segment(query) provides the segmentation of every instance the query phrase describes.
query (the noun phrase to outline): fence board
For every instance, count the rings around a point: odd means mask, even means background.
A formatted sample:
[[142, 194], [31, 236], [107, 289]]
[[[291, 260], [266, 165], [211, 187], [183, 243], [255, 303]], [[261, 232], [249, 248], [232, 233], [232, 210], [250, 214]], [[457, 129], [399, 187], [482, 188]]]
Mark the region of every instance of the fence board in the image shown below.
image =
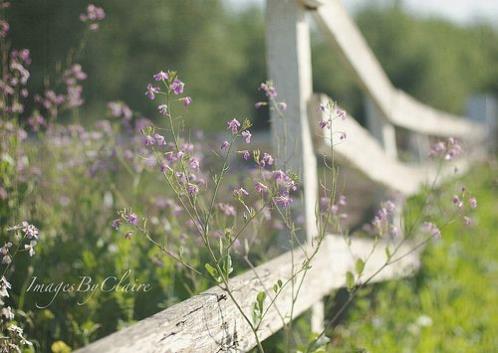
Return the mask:
[[[331, 139], [331, 131], [327, 128], [322, 131], [319, 127], [319, 122], [322, 118], [323, 113], [319, 109], [320, 104], [325, 104], [330, 100], [325, 94], [315, 94], [310, 102], [310, 110], [313, 114], [310, 118], [317, 136], [316, 141], [318, 151], [323, 155], [330, 156], [332, 152], [330, 145], [334, 144], [334, 154], [342, 162], [359, 171], [373, 181], [389, 189], [398, 191], [407, 196], [417, 193], [423, 184], [432, 182], [438, 174], [439, 182], [447, 177], [453, 175], [455, 166], [460, 171], [466, 170], [468, 166], [467, 159], [460, 159], [453, 162], [440, 169], [435, 163], [425, 163], [409, 164], [400, 162], [387, 154], [379, 143], [372, 137], [368, 131], [358, 124], [354, 118], [348, 115], [345, 120], [335, 119], [333, 125], [334, 134]], [[345, 133], [346, 141], [339, 140], [339, 133]]]
[[459, 117], [434, 109], [419, 102], [402, 91], [394, 88], [359, 30], [339, 0], [322, 0], [322, 5], [317, 7], [313, 12], [316, 21], [328, 40], [332, 42], [334, 48], [338, 48], [355, 74], [359, 82], [366, 90], [374, 102], [383, 113], [384, 117], [396, 125], [417, 132], [430, 135], [448, 137], [450, 136], [469, 139], [484, 139], [484, 130], [480, 124], [473, 123]]
[[[256, 345], [254, 336], [231, 300], [222, 289], [215, 287], [186, 300], [118, 332], [108, 336], [76, 351], [76, 353], [167, 353], [247, 351]], [[353, 268], [354, 259], [348, 250], [344, 238], [337, 236], [327, 236], [312, 263], [312, 267], [306, 276], [303, 286], [294, 309], [295, 315], [299, 315], [331, 291], [345, 285], [345, 272]], [[251, 316], [251, 309], [257, 293], [265, 288], [271, 288], [278, 279], [285, 280], [291, 277], [292, 266], [291, 253], [288, 252], [256, 268], [259, 278], [264, 282], [264, 287], [251, 270], [230, 280], [230, 286], [233, 290], [235, 297], [247, 315]], [[408, 275], [420, 265], [416, 252], [404, 258], [395, 265], [385, 268], [376, 279], [378, 281]], [[276, 309], [271, 309], [259, 331], [260, 339], [265, 339], [283, 327], [283, 323]], [[382, 246], [378, 246], [365, 267], [365, 278], [384, 264], [385, 256]], [[286, 317], [289, 313], [292, 295], [291, 286], [286, 286], [275, 303], [281, 314]], [[365, 258], [371, 250], [373, 244], [370, 240], [357, 239], [352, 242], [352, 253], [356, 256]], [[296, 250], [294, 256], [294, 263], [301, 264], [305, 258], [303, 252]], [[399, 253], [402, 254], [410, 249], [406, 244]], [[312, 247], [306, 246], [308, 254], [312, 251]]]

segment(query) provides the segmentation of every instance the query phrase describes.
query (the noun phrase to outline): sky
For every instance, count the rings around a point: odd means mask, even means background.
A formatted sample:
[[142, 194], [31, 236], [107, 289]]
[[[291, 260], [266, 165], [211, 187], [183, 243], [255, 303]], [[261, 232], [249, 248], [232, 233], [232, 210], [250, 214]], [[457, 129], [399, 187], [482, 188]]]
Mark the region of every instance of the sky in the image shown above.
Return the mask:
[[[432, 16], [442, 17], [458, 23], [463, 24], [479, 21], [485, 21], [493, 24], [493, 26], [498, 27], [498, 0], [402, 0], [403, 4], [409, 9], [415, 13], [422, 16]], [[392, 0], [343, 0], [343, 2], [349, 10], [353, 11], [356, 7], [364, 5], [366, 3], [374, 1], [379, 3], [392, 2]], [[263, 6], [265, 0], [226, 0], [235, 8], [243, 7], [252, 4]]]

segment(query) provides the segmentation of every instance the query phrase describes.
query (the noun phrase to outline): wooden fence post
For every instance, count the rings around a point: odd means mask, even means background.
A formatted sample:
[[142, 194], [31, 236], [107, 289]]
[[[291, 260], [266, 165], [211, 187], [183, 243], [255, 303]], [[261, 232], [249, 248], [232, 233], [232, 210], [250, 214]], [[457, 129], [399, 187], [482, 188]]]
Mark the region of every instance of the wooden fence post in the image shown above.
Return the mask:
[[[387, 156], [395, 160], [398, 160], [398, 151], [397, 147], [395, 126], [388, 121], [381, 111], [371, 99], [367, 96], [365, 99], [365, 107], [367, 127], [370, 132], [383, 148]], [[393, 199], [393, 200], [396, 205], [396, 211], [391, 221], [401, 232], [402, 224], [402, 217], [404, 200], [403, 196], [395, 194], [387, 195], [382, 191], [377, 193], [376, 198], [377, 202], [383, 202], [387, 198]]]
[[[307, 109], [308, 103], [312, 95], [312, 82], [310, 38], [308, 24], [305, 17], [306, 11], [299, 0], [267, 0], [266, 25], [266, 41], [268, 76], [274, 83], [278, 92], [278, 101], [284, 101], [287, 105], [284, 119], [274, 111], [271, 112], [272, 132], [272, 138], [275, 155], [280, 162], [278, 166], [297, 172], [301, 179], [304, 196], [299, 209], [304, 213], [306, 236], [310, 243], [317, 234], [316, 210], [318, 195], [317, 166], [308, 119]], [[323, 328], [323, 302], [318, 302], [312, 309], [312, 330], [319, 333]]]
[[365, 103], [366, 120], [368, 129], [371, 133], [379, 142], [384, 149], [387, 155], [396, 160], [398, 154], [397, 149], [396, 140], [395, 127], [391, 124], [382, 116], [382, 112], [377, 107], [373, 101], [369, 97], [365, 97]]
[[475, 94], [468, 99], [466, 105], [467, 116], [471, 121], [483, 124], [487, 129], [487, 134], [486, 138], [487, 146], [490, 152], [494, 153], [498, 147], [497, 143], [498, 137], [498, 100], [490, 94]]

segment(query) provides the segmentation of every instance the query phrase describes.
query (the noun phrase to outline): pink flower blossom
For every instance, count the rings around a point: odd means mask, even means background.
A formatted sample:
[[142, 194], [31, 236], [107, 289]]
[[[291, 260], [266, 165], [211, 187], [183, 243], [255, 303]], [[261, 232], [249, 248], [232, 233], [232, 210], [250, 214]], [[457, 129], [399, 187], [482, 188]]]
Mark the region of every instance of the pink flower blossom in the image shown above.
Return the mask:
[[155, 99], [155, 95], [160, 92], [159, 88], [152, 85], [153, 84], [148, 84], [146, 90], [145, 94], [150, 100], [154, 100]]
[[230, 145], [228, 141], [224, 141], [221, 145], [220, 149], [223, 150], [227, 150]]
[[473, 224], [473, 221], [470, 217], [466, 216], [465, 216], [463, 217], [464, 223], [467, 226], [469, 226]]
[[475, 197], [471, 197], [469, 200], [469, 203], [470, 207], [474, 209], [477, 208], [477, 199]]
[[199, 192], [199, 187], [197, 185], [190, 183], [187, 186], [187, 190], [191, 197], [192, 196], [196, 196]]
[[175, 95], [179, 95], [183, 93], [184, 87], [184, 83], [178, 79], [175, 79], [171, 84], [170, 88]]
[[233, 192], [236, 197], [240, 198], [244, 196], [248, 196], [250, 194], [242, 187], [241, 187], [234, 189], [234, 191]]
[[346, 118], [346, 112], [343, 110], [337, 107], [335, 109], [335, 115], [339, 118], [343, 120], [347, 119]]
[[268, 187], [260, 182], [256, 182], [254, 186], [255, 186], [255, 190], [259, 193], [264, 193], [268, 191]]
[[246, 143], [249, 144], [251, 141], [252, 133], [251, 135], [250, 131], [246, 130], [241, 133], [241, 134]]
[[192, 98], [188, 96], [186, 97], [185, 97], [181, 99], [182, 101], [184, 106], [187, 107], [192, 103]]
[[342, 195], [339, 198], [339, 202], [337, 203], [341, 206], [346, 206], [347, 204], [347, 200], [346, 196]]
[[260, 84], [260, 90], [262, 90], [265, 94], [267, 97], [271, 97], [273, 98], [277, 96], [277, 92], [274, 86], [272, 81], [267, 81], [265, 82]]
[[157, 73], [153, 75], [153, 79], [156, 81], [163, 81], [168, 80], [169, 77], [167, 73], [161, 70]]
[[463, 203], [457, 195], [454, 195], [452, 199], [453, 204], [458, 208], [462, 208], [464, 205]]
[[158, 110], [161, 115], [167, 115], [168, 113], [168, 108], [166, 104], [163, 104], [158, 106]]
[[237, 134], [239, 129], [241, 125], [239, 121], [235, 118], [228, 122], [227, 123], [228, 129], [231, 130], [232, 134]]
[[241, 150], [243, 151], [238, 151], [238, 153], [242, 154], [243, 159], [245, 160], [249, 160], [251, 156], [250, 152], [247, 150]]
[[277, 181], [282, 181], [286, 179], [287, 177], [286, 173], [281, 170], [276, 170], [274, 171], [273, 172], [273, 178]]
[[156, 141], [155, 138], [149, 135], [146, 135], [144, 139], [144, 145], [146, 146], [150, 146], [155, 145]]
[[155, 143], [156, 145], [161, 146], [162, 146], [166, 144], [164, 136], [161, 135], [157, 133], [155, 133], [153, 137], [154, 137]]
[[197, 158], [193, 157], [192, 157], [189, 162], [190, 167], [195, 170], [198, 170], [200, 165], [199, 160]]
[[319, 125], [321, 129], [325, 129], [326, 127], [329, 128], [331, 127], [332, 120], [330, 119], [326, 120], [321, 120], [319, 123]]
[[267, 153], [263, 153], [262, 162], [263, 163], [261, 163], [263, 167], [267, 165], [269, 166], [273, 165], [274, 161], [273, 157], [269, 154]]
[[280, 195], [273, 198], [274, 203], [278, 206], [281, 207], [286, 208], [291, 204], [293, 200], [287, 195], [283, 194], [285, 195]]
[[425, 222], [423, 226], [424, 226], [425, 231], [429, 233], [432, 237], [436, 239], [440, 239], [441, 237], [441, 232], [438, 227], [434, 224], [430, 222]]
[[133, 225], [137, 225], [138, 223], [138, 217], [135, 213], [131, 212], [125, 215], [125, 217], [126, 221], [130, 224]]
[[0, 36], [1, 38], [5, 38], [7, 35], [9, 31], [10, 27], [9, 23], [5, 21], [1, 20], [0, 21]]

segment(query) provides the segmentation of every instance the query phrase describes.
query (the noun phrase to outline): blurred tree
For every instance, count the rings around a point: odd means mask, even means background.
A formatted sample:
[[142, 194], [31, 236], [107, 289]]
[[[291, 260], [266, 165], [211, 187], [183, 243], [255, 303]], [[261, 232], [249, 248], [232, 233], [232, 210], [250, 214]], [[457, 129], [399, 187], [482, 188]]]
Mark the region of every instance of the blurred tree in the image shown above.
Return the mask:
[[[222, 0], [141, 0], [101, 0], [94, 3], [105, 8], [107, 17], [98, 33], [90, 33], [86, 49], [82, 52], [81, 61], [89, 76], [85, 84], [85, 97], [88, 102], [81, 116], [90, 121], [101, 118], [108, 100], [124, 100], [134, 109], [149, 117], [157, 117], [154, 106], [144, 96], [144, 88], [154, 72], [166, 68], [178, 70], [187, 85], [186, 90], [193, 96], [194, 102], [185, 115], [192, 126], [213, 130], [223, 128], [223, 122], [233, 116], [252, 116], [258, 127], [266, 126], [267, 112], [254, 110], [254, 103], [260, 96], [257, 91], [258, 83], [266, 78], [264, 47], [264, 23], [262, 11], [256, 7], [232, 12], [226, 9]], [[415, 18], [406, 12], [399, 1], [388, 7], [367, 6], [356, 13], [357, 22], [367, 40], [394, 84], [425, 102], [439, 108], [457, 113], [462, 112], [468, 95], [480, 91], [498, 94], [498, 40], [496, 32], [489, 26], [479, 24], [461, 27], [443, 20]], [[84, 27], [77, 18], [89, 2], [81, 0], [17, 0], [8, 11], [14, 46], [31, 48], [33, 56], [33, 72], [32, 89], [39, 89], [60, 64], [65, 61], [68, 50], [77, 45]], [[328, 93], [361, 120], [362, 116], [362, 94], [340, 57], [324, 43], [320, 36], [313, 35], [313, 69], [315, 90]]]
[[[478, 24], [466, 27], [461, 27], [441, 19], [428, 19], [416, 18], [408, 14], [398, 1], [389, 7], [366, 6], [355, 15], [357, 23], [370, 46], [394, 85], [406, 91], [429, 105], [455, 113], [463, 113], [467, 97], [475, 92], [488, 92], [498, 95], [498, 69], [496, 65], [498, 58], [498, 36], [490, 26]], [[329, 93], [336, 99], [340, 101], [361, 120], [362, 114], [361, 94], [341, 58], [320, 39], [316, 38], [313, 52], [315, 89]]]

